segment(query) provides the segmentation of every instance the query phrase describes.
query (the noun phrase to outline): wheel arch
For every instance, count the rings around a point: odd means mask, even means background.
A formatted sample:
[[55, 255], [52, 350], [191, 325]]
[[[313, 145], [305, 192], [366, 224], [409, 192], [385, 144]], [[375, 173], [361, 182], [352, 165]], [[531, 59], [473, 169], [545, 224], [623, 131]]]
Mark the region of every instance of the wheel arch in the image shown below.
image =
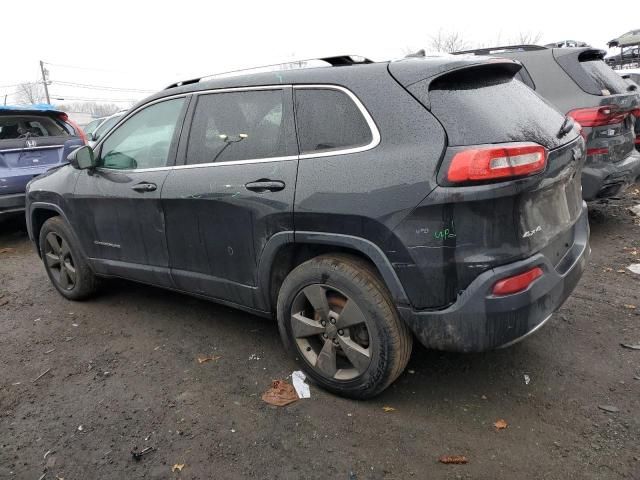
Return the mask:
[[409, 301], [404, 289], [389, 260], [381, 249], [372, 242], [363, 238], [349, 235], [320, 232], [296, 231], [298, 232], [280, 232], [272, 237], [264, 248], [259, 261], [258, 270], [258, 291], [260, 295], [259, 301], [264, 310], [274, 312], [278, 293], [281, 285], [288, 273], [305, 261], [320, 255], [330, 253], [348, 253], [366, 260], [375, 268], [391, 294], [393, 301], [400, 305], [408, 305]]
[[63, 210], [57, 205], [53, 203], [43, 202], [34, 202], [29, 205], [29, 211], [27, 221], [27, 228], [30, 238], [34, 243], [39, 256], [41, 257], [41, 254], [39, 246], [39, 239], [40, 231], [44, 223], [50, 218], [57, 216], [61, 217], [70, 225], [67, 217]]

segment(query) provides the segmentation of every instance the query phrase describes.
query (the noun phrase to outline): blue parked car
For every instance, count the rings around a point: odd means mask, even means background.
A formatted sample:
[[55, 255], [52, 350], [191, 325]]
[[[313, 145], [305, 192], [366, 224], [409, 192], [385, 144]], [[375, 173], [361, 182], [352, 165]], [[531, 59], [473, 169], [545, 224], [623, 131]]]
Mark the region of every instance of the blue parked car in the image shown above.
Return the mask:
[[0, 218], [9, 214], [24, 211], [26, 185], [30, 180], [52, 168], [64, 164], [69, 153], [80, 146], [86, 144], [86, 138], [81, 128], [71, 121], [65, 113], [55, 109], [52, 105], [41, 104], [24, 107], [0, 106]]

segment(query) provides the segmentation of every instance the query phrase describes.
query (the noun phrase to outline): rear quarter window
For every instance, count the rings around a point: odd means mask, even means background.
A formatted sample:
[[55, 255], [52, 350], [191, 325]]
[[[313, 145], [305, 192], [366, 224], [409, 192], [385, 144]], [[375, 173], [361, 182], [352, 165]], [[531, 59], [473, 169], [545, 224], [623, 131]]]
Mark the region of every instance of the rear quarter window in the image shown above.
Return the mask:
[[296, 88], [295, 93], [295, 113], [300, 153], [305, 154], [336, 151], [367, 146], [373, 141], [373, 134], [361, 110], [347, 94], [339, 90], [324, 88]]
[[491, 70], [479, 71], [471, 69], [454, 74], [450, 74], [434, 81], [430, 86], [429, 97], [432, 112], [442, 123], [447, 133], [449, 145], [454, 146], [527, 141], [535, 142], [548, 148], [554, 148], [564, 143], [567, 139], [558, 140], [557, 135], [564, 121], [563, 115], [541, 98], [527, 86], [508, 73], [496, 72]]

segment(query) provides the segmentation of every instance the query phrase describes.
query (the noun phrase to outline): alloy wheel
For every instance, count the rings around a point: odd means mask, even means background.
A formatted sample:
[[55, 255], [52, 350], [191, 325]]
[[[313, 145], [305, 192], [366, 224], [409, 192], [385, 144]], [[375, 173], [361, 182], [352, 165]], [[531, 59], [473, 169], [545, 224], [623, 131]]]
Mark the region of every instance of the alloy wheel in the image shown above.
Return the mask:
[[75, 287], [77, 278], [75, 264], [67, 241], [55, 232], [51, 232], [46, 235], [46, 240], [44, 250], [44, 260], [56, 283], [62, 290], [71, 290]]
[[369, 330], [367, 326], [367, 319], [355, 301], [336, 289], [327, 285], [313, 284], [302, 289], [293, 300], [291, 314], [291, 330], [299, 351], [309, 365], [322, 376], [337, 380], [350, 380], [363, 374], [367, 369], [371, 361], [371, 350]]

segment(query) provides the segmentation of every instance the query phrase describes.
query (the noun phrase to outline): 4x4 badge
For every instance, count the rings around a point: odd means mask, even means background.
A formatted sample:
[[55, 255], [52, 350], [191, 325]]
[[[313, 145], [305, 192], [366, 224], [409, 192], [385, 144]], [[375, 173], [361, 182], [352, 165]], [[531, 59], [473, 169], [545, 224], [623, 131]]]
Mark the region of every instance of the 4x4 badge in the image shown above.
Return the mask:
[[527, 238], [530, 237], [539, 232], [543, 230], [542, 229], [541, 226], [537, 226], [535, 229], [528, 231], [527, 231], [523, 234], [523, 238]]

